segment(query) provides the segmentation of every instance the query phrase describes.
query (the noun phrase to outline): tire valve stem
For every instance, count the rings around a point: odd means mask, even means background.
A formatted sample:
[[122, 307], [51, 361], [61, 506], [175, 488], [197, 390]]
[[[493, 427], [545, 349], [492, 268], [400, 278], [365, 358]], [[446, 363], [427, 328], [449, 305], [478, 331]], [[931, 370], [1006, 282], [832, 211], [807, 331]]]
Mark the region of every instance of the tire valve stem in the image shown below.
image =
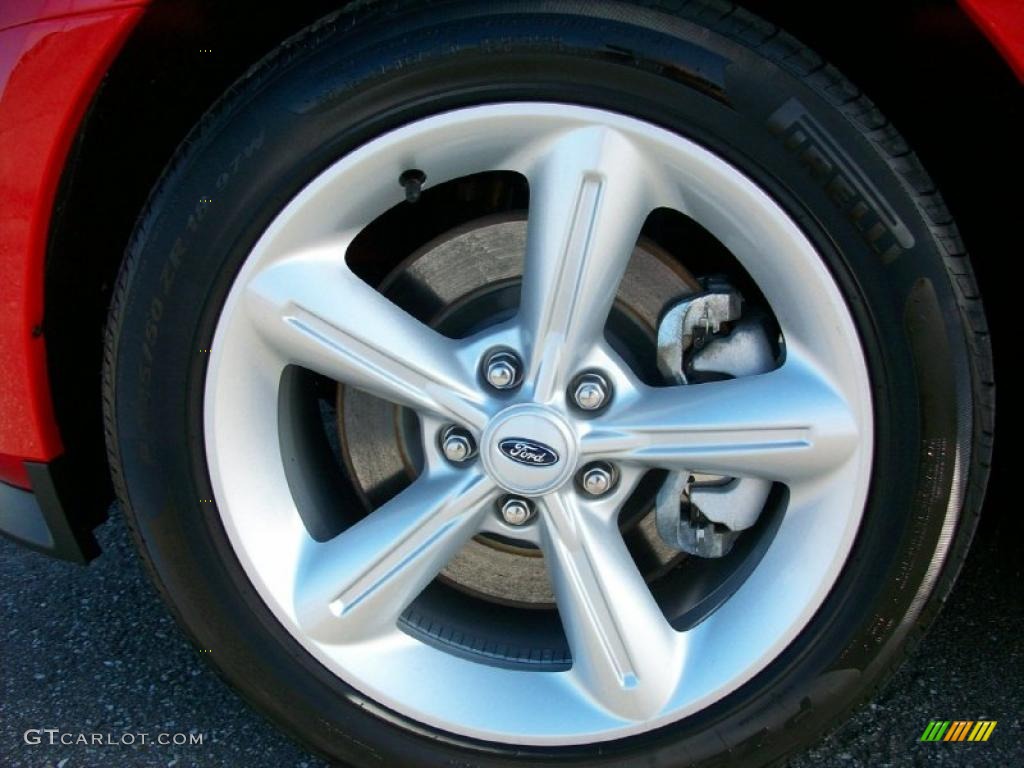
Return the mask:
[[405, 190], [406, 201], [411, 204], [417, 202], [421, 196], [422, 186], [426, 180], [426, 175], [421, 169], [410, 169], [403, 172], [399, 178], [399, 183]]

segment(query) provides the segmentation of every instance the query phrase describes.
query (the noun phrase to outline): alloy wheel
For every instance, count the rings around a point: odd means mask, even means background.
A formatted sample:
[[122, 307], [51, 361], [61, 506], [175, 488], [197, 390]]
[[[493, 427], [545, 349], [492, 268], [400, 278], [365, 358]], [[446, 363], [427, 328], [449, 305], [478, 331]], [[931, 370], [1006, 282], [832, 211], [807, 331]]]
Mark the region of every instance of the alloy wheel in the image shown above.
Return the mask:
[[[220, 516], [241, 565], [277, 619], [325, 667], [376, 702], [417, 721], [458, 734], [504, 743], [562, 745], [614, 739], [656, 728], [699, 710], [744, 684], [790, 644], [821, 604], [850, 552], [867, 494], [874, 432], [867, 369], [853, 321], [833, 278], [799, 227], [774, 200], [733, 166], [686, 138], [619, 114], [566, 104], [517, 103], [465, 108], [420, 120], [373, 140], [325, 170], [284, 208], [250, 254], [236, 279], [217, 326], [205, 389], [206, 455]], [[423, 175], [425, 187], [490, 170], [513, 171], [526, 177], [530, 192], [519, 311], [463, 337], [446, 336], [396, 306], [345, 263], [349, 246], [370, 222], [404, 198], [400, 178], [413, 167]], [[679, 210], [725, 244], [763, 295], [779, 327], [782, 353], [772, 371], [723, 380], [655, 386], [643, 381], [606, 337], [606, 323], [644, 222], [657, 209]], [[693, 627], [673, 627], [625, 544], [618, 523], [621, 508], [649, 471], [769, 481], [786, 489], [782, 519], [756, 565], [728, 599]], [[393, 403], [414, 415], [421, 455], [417, 476], [406, 488], [358, 522], [328, 538], [311, 535], [281, 445], [289, 420], [282, 406], [282, 383], [290, 367], [300, 367]], [[472, 538], [484, 535], [538, 548], [543, 557], [572, 659], [567, 668], [535, 670], [465, 658], [404, 631], [400, 616]], [[529, 505], [530, 514], [504, 515], [510, 497]]]

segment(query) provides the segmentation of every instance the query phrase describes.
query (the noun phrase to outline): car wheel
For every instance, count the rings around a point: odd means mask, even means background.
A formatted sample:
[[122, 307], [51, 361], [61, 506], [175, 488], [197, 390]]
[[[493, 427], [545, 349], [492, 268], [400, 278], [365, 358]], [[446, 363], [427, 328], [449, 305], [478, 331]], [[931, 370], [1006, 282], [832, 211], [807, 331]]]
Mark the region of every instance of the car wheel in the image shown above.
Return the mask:
[[969, 264], [938, 193], [896, 131], [843, 76], [780, 30], [723, 3], [381, 3], [330, 16], [281, 46], [239, 81], [192, 131], [154, 191], [130, 245], [111, 308], [104, 379], [108, 441], [116, 488], [152, 577], [181, 624], [241, 695], [315, 751], [357, 765], [687, 765], [722, 759], [760, 766], [810, 742], [879, 687], [932, 620], [962, 562], [980, 510], [990, 452], [993, 396], [985, 322]]

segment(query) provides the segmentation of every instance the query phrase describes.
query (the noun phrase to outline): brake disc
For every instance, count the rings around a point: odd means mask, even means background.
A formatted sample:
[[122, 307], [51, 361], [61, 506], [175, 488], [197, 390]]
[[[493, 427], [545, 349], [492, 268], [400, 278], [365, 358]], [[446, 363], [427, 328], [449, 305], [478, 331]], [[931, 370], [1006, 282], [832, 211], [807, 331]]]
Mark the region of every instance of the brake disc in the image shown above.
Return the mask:
[[[386, 278], [380, 290], [418, 318], [450, 334], [446, 324], [456, 316], [469, 317], [482, 324], [498, 322], [515, 312], [525, 252], [526, 219], [506, 216], [484, 218], [447, 233], [413, 253]], [[416, 426], [403, 410], [373, 396], [348, 387], [338, 387], [338, 424], [343, 459], [370, 511], [411, 483], [418, 471], [418, 435]], [[444, 568], [440, 577], [461, 589], [497, 602], [533, 607], [554, 605], [554, 598], [543, 561], [538, 549], [486, 536], [476, 536]], [[659, 246], [641, 237], [621, 283], [608, 334], [622, 340], [621, 348], [633, 346], [638, 337], [650, 346], [644, 357], [653, 362], [659, 318], [664, 309], [699, 290], [699, 283]], [[650, 581], [681, 556], [678, 550], [668, 547], [658, 534], [653, 508], [627, 522], [630, 550], [643, 549], [636, 558]]]

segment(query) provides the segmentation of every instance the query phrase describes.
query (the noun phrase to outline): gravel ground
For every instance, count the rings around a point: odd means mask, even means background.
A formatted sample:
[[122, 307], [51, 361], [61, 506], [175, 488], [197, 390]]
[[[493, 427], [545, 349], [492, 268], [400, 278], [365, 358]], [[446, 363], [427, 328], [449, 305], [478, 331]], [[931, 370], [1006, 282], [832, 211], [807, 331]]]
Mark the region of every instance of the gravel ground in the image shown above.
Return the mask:
[[[324, 765], [275, 730], [216, 678], [199, 654], [181, 636], [141, 572], [119, 513], [98, 532], [104, 555], [86, 569], [54, 561], [0, 539], [0, 766], [182, 766], [311, 767]], [[882, 766], [1024, 766], [1024, 593], [1018, 544], [996, 531], [983, 529], [950, 602], [915, 657], [905, 665], [884, 694], [840, 731], [791, 763], [792, 768]], [[63, 746], [23, 742], [26, 729], [58, 728], [67, 733], [99, 733], [202, 734], [202, 746]], [[917, 740], [930, 719], [998, 719], [998, 725], [988, 743], [921, 744]]]

